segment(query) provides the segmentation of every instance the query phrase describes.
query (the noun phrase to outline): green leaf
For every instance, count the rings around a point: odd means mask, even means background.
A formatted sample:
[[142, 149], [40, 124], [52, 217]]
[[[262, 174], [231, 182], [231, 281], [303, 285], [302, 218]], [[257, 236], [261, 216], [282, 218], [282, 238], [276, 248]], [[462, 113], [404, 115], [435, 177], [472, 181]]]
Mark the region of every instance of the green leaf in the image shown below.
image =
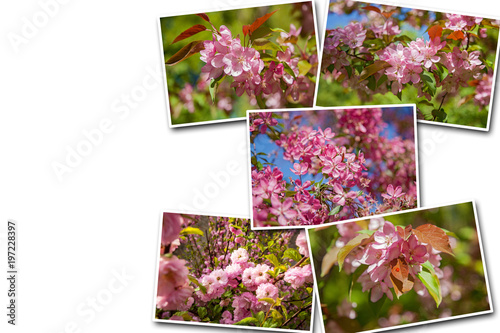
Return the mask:
[[442, 300], [442, 296], [440, 284], [439, 280], [436, 275], [434, 275], [431, 273], [424, 271], [422, 271], [418, 273], [419, 280], [420, 279], [429, 292], [430, 295], [432, 296], [436, 303], [436, 307], [440, 307], [439, 306]]
[[252, 317], [249, 317], [245, 318], [236, 323], [233, 324], [235, 325], [239, 325], [250, 326], [252, 324], [259, 324], [259, 322], [257, 318]]
[[345, 68], [348, 74], [348, 78], [351, 78], [352, 74], [352, 67], [350, 66], [346, 66], [343, 68]]
[[209, 90], [211, 98], [213, 103], [215, 103], [217, 89], [218, 89], [219, 84], [216, 80], [212, 79], [210, 84], [209, 86]]
[[301, 254], [299, 253], [297, 249], [291, 248], [287, 248], [284, 253], [283, 256], [283, 257], [292, 259], [293, 260], [297, 262], [301, 260], [302, 258]]
[[376, 89], [377, 85], [377, 83], [374, 76], [370, 76], [368, 79], [368, 82], [367, 87], [371, 89], [373, 92]]
[[199, 287], [203, 294], [206, 294], [207, 291], [205, 286], [201, 285], [195, 277], [191, 275], [188, 275], [189, 280], [193, 283]]
[[270, 298], [262, 298], [257, 300], [268, 303], [272, 305], [274, 305], [276, 303], [274, 299]]
[[367, 265], [363, 265], [363, 266], [358, 267], [351, 276], [349, 292], [349, 301], [352, 302], [351, 298], [352, 294], [352, 291], [354, 284], [361, 275], [362, 274], [365, 272], [368, 267]]
[[185, 322], [186, 321], [191, 321], [192, 319], [192, 318], [189, 314], [189, 312], [185, 311], [180, 311], [175, 313], [171, 316], [178, 316], [183, 318]]
[[436, 94], [436, 82], [434, 76], [428, 73], [428, 72], [424, 72], [421, 74], [422, 82], [424, 85], [424, 90], [426, 91], [433, 96]]
[[377, 85], [377, 87], [379, 87], [387, 81], [388, 79], [387, 75], [382, 75], [382, 77], [378, 80]]
[[264, 320], [265, 316], [265, 315], [264, 311], [261, 311], [256, 314], [256, 318], [258, 321], [259, 325], [261, 325]]
[[182, 235], [187, 235], [191, 234], [194, 235], [194, 234], [203, 236], [204, 235], [203, 231], [198, 228], [190, 227], [188, 227], [184, 229], [179, 233]]
[[369, 292], [367, 296], [368, 296], [368, 303], [375, 316], [378, 316], [387, 298], [388, 297], [384, 294], [381, 299], [374, 303], [370, 300], [371, 295], [371, 291]]
[[432, 111], [432, 115], [436, 121], [442, 122], [446, 122], [447, 116], [446, 112], [442, 108], [438, 110], [436, 110], [436, 109]]
[[337, 259], [339, 266], [339, 271], [343, 270], [342, 269], [343, 263], [348, 254], [355, 248], [361, 244], [366, 239], [371, 237], [370, 235], [364, 234], [360, 234], [354, 238], [349, 241], [345, 246], [340, 249], [337, 255]]
[[373, 234], [377, 231], [375, 230], [360, 230], [356, 233], [363, 234], [371, 235]]
[[265, 37], [269, 35], [273, 32], [269, 27], [265, 26], [261, 26], [253, 32], [250, 36], [250, 41], [255, 41], [253, 40], [259, 39]]
[[280, 263], [277, 257], [273, 254], [269, 254], [269, 255], [264, 256], [276, 267], [280, 265]]
[[263, 38], [258, 38], [260, 39], [256, 39], [252, 45], [253, 48], [257, 50], [264, 50], [281, 51], [282, 49], [280, 46], [268, 40]]
[[200, 319], [202, 319], [206, 317], [208, 313], [207, 309], [204, 307], [199, 307], [197, 310], [198, 316], [199, 314]]
[[299, 75], [301, 75], [303, 76], [307, 74], [312, 67], [312, 65], [306, 60], [300, 60], [297, 65], [299, 70]]
[[343, 207], [344, 206], [339, 206], [341, 205], [335, 207], [335, 208], [330, 211], [328, 215], [331, 216], [339, 213]]
[[296, 76], [294, 72], [289, 65], [285, 62], [281, 62], [284, 66], [284, 70], [295, 79], [296, 79]]

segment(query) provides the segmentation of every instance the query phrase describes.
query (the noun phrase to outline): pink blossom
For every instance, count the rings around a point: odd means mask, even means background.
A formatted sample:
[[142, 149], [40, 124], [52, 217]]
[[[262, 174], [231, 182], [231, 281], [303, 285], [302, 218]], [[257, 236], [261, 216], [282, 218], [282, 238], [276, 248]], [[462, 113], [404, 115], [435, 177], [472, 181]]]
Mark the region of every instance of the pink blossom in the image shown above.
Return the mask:
[[293, 201], [291, 198], [287, 198], [283, 203], [276, 196], [272, 196], [271, 199], [272, 207], [270, 208], [270, 212], [278, 217], [278, 222], [282, 225], [287, 225], [288, 220], [297, 217], [297, 212], [292, 209]]
[[285, 272], [284, 281], [291, 284], [292, 288], [297, 289], [299, 288], [305, 283], [306, 279], [304, 275], [301, 267], [295, 267], [289, 269]]
[[266, 273], [268, 272], [270, 268], [268, 265], [264, 264], [257, 264], [253, 269], [251, 275], [253, 282], [253, 284], [258, 285], [269, 281], [269, 275]]
[[173, 256], [169, 258], [163, 256], [160, 258], [157, 297], [157, 306], [167, 310], [172, 310], [177, 308], [181, 303], [186, 301], [191, 295], [193, 291], [193, 288], [189, 286], [189, 282], [187, 278], [188, 272], [185, 261]]
[[183, 217], [179, 214], [167, 213], [163, 213], [162, 239], [161, 243], [164, 245], [168, 245], [174, 241], [179, 238], [179, 236], [181, 229], [181, 225], [183, 222]]
[[231, 262], [234, 264], [242, 263], [246, 263], [248, 261], [249, 257], [247, 250], [244, 248], [239, 248], [231, 253]]
[[304, 229], [303, 231], [300, 231], [296, 239], [296, 245], [298, 248], [299, 253], [303, 255], [304, 256], [308, 257], [309, 255], [307, 239]]
[[294, 163], [294, 167], [292, 170], [290, 167], [290, 169], [294, 174], [298, 175], [302, 175], [307, 174], [308, 170], [308, 164], [306, 163]]
[[391, 184], [389, 184], [387, 188], [387, 194], [383, 193], [382, 196], [383, 197], [389, 200], [398, 198], [404, 195], [405, 193], [402, 192], [402, 190], [401, 186], [399, 186], [394, 189], [393, 185]]
[[257, 288], [256, 295], [258, 299], [267, 298], [277, 299], [279, 292], [278, 288], [274, 285], [270, 283], [263, 283]]

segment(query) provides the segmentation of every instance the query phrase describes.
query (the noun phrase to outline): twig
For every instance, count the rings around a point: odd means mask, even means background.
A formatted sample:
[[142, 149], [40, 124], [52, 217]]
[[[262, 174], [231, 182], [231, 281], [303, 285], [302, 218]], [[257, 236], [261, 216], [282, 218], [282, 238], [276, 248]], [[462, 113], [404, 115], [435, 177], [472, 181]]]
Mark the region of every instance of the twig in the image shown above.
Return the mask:
[[[289, 268], [294, 268], [301, 265], [306, 259], [310, 258], [305, 256], [301, 258], [294, 266], [293, 266]], [[281, 273], [274, 281], [273, 284], [284, 278], [285, 273]]]
[[354, 54], [351, 54], [346, 52], [347, 55], [351, 56], [364, 61], [369, 61], [369, 60], [358, 56]]
[[441, 108], [443, 104], [444, 100], [448, 93], [447, 91], [445, 94], [444, 94], [439, 107], [438, 110], [438, 111], [442, 109]]
[[307, 307], [302, 308], [291, 317], [282, 325], [280, 326], [283, 327], [285, 326], [294, 319], [302, 312], [305, 310], [306, 310], [312, 306], [312, 303], [306, 306]]

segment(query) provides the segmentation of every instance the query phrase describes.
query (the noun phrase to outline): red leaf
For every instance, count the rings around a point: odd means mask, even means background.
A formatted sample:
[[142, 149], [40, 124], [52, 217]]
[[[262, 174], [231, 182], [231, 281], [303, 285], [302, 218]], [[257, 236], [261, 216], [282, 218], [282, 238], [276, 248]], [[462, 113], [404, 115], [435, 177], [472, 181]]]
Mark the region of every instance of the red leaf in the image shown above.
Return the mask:
[[380, 14], [381, 14], [381, 10], [377, 7], [373, 6], [364, 6], [366, 7], [362, 7], [362, 9], [376, 12]]
[[211, 22], [207, 14], [203, 13], [198, 13], [200, 14], [195, 14], [200, 17], [207, 22], [211, 23]]
[[413, 276], [409, 274], [409, 266], [404, 258], [400, 257], [395, 259], [390, 262], [391, 269], [390, 278], [393, 284], [396, 295], [399, 298], [403, 294], [411, 290], [414, 284], [414, 280]]
[[182, 48], [166, 61], [165, 64], [170, 66], [178, 63], [199, 52], [204, 49], [203, 42], [202, 40], [197, 40], [199, 41], [195, 41], [191, 42]]
[[465, 37], [465, 36], [462, 31], [456, 31], [448, 35], [447, 39], [460, 40], [464, 39]]
[[401, 226], [397, 226], [396, 229], [401, 238], [405, 239], [406, 240], [412, 233], [412, 227], [413, 226], [409, 225], [404, 229]]
[[441, 37], [442, 35], [443, 28], [439, 25], [434, 25], [428, 29], [428, 34], [431, 40], [434, 40], [436, 36], [437, 37]]
[[389, 12], [381, 12], [381, 16], [382, 15], [387, 19], [393, 15], [397, 10], [393, 10]]
[[251, 25], [244, 25], [243, 28], [243, 32], [244, 36], [250, 35], [266, 21], [278, 10], [276, 10], [274, 11], [256, 19]]
[[438, 227], [431, 224], [426, 224], [420, 226], [413, 230], [413, 232], [421, 242], [426, 243], [432, 246], [436, 250], [447, 253], [453, 255], [453, 251], [450, 245], [449, 238], [445, 231]]
[[181, 40], [185, 39], [194, 35], [200, 32], [208, 30], [204, 25], [198, 24], [196, 25], [195, 25], [186, 30], [177, 36], [172, 43], [173, 44]]

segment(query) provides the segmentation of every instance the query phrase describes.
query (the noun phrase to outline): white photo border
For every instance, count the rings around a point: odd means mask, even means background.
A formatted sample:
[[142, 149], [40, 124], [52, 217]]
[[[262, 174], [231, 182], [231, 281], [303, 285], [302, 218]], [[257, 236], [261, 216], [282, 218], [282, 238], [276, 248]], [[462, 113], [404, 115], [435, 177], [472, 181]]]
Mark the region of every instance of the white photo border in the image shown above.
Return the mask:
[[[309, 108], [276, 109], [260, 110], [247, 110], [247, 124], [246, 128], [247, 132], [247, 139], [248, 158], [247, 160], [249, 180], [250, 219], [251, 223], [251, 230], [276, 230], [299, 229], [303, 229], [309, 227], [305, 225], [291, 226], [272, 226], [260, 227], [254, 226], [253, 219], [253, 197], [251, 163], [251, 147], [249, 131], [250, 124], [249, 119], [250, 113], [261, 112], [282, 112], [305, 111], [318, 111], [327, 110], [350, 109], [369, 108], [367, 109], [380, 108], [386, 108], [413, 107], [413, 125], [415, 149], [416, 180], [417, 196], [417, 207], [420, 207], [421, 203], [420, 196], [419, 163], [418, 142], [419, 144], [417, 127], [416, 104], [371, 105], [351, 106], [329, 107], [322, 107], [316, 106]], [[341, 220], [343, 221], [331, 222], [329, 223], [337, 224], [345, 222], [348, 220]], [[314, 226], [323, 226], [328, 224], [328, 223], [316, 225]], [[409, 211], [409, 210], [398, 211], [398, 212]], [[372, 217], [371, 215], [365, 218]]]
[[[417, 119], [417, 122], [422, 124], [442, 126], [445, 127], [465, 129], [486, 132], [490, 131], [491, 117], [493, 110], [493, 104], [495, 95], [495, 88], [499, 62], [500, 44], [500, 30], [499, 32], [499, 36], [497, 40], [497, 44], [495, 60], [495, 68], [493, 72], [493, 77], [489, 107], [488, 112], [488, 120], [485, 128], [476, 127], [467, 125], [452, 124], [435, 122], [422, 119]], [[403, 4], [398, 2], [395, 2], [380, 0], [369, 1], [357, 0], [352, 1], [370, 4], [374, 4], [394, 6], [401, 8], [407, 8], [428, 11], [438, 12], [448, 14], [453, 14], [473, 16], [477, 16], [481, 14], [474, 14], [457, 11], [447, 11], [445, 12], [441, 9]], [[328, 17], [331, 0], [326, 0], [327, 4], [325, 10], [324, 25], [322, 33], [321, 50], [321, 55], [319, 59], [318, 68], [321, 69], [323, 59], [323, 49], [326, 37], [326, 28], [328, 24]], [[322, 107], [317, 104], [318, 91], [320, 83], [321, 70], [318, 72], [314, 103], [312, 104], [316, 107]], [[494, 17], [490, 15], [488, 18], [500, 20], [500, 17]]]
[[260, 8], [258, 7], [282, 5], [310, 2], [311, 4], [314, 22], [314, 27], [318, 60], [318, 66], [316, 74], [315, 92], [313, 98], [313, 106], [315, 105], [317, 89], [320, 72], [320, 61], [322, 49], [319, 44], [318, 29], [318, 22], [314, 0], [299, 0], [297, 1], [280, 1], [264, 2], [260, 4], [256, 4], [251, 7], [245, 6], [229, 6], [226, 8], [217, 10], [213, 9], [201, 9], [194, 11], [191, 10], [174, 14], [167, 14], [157, 17], [158, 31], [160, 47], [160, 55], [162, 72], [166, 106], [167, 112], [167, 116], [169, 128], [177, 128], [224, 123], [230, 122], [243, 121], [247, 118], [243, 117], [239, 117], [224, 119], [178, 124], [173, 124], [170, 106], [165, 61], [162, 35], [161, 22], [163, 18], [202, 13], [209, 13], [242, 9]]
[[[407, 210], [376, 215], [363, 218], [344, 221], [341, 223], [351, 223], [360, 220], [364, 220], [374, 218], [381, 218], [388, 216], [428, 210], [454, 206], [461, 204], [471, 203], [473, 208], [475, 225], [478, 236], [478, 240], [483, 268], [486, 288], [488, 296], [489, 310], [481, 311], [448, 317], [422, 321], [411, 323], [392, 326], [389, 327], [363, 331], [358, 331], [363, 333], [374, 332], [380, 332], [390, 330], [399, 329], [451, 320], [459, 319], [493, 313], [494, 312], [490, 285], [487, 270], [486, 260], [484, 254], [482, 238], [478, 218], [476, 205], [474, 200], [470, 200], [466, 201], [462, 201], [441, 205], [411, 209]], [[309, 235], [309, 231], [313, 229], [336, 225], [336, 224], [329, 223], [315, 226], [310, 226], [306, 228], [306, 236], [314, 280], [314, 291], [317, 296], [318, 303], [320, 304], [320, 297], [314, 264], [312, 253], [311, 243]], [[322, 333], [327, 333], [325, 327], [323, 318], [321, 318], [320, 328]], [[320, 305], [319, 309], [321, 317], [322, 317], [323, 313]]]
[[[155, 322], [169, 324], [192, 325], [198, 326], [230, 328], [236, 329], [269, 331], [280, 332], [287, 332], [302, 333], [307, 332], [312, 333], [314, 329], [315, 309], [318, 297], [316, 297], [315, 280], [313, 283], [313, 290], [311, 293], [312, 298], [311, 315], [309, 330], [299, 330], [291, 329], [273, 328], [246, 326], [241, 325], [222, 324], [187, 321], [180, 321], [156, 318], [156, 300], [158, 288], [158, 281], [161, 246], [161, 239], [163, 223], [163, 213], [183, 214], [204, 216], [213, 217], [222, 217], [246, 219], [251, 223], [250, 218], [244, 215], [232, 214], [232, 217], [225, 214], [204, 213], [197, 211], [180, 210], [172, 209], [162, 209], [159, 213], [157, 248], [155, 259], [155, 270], [154, 281], [152, 321]], [[278, 230], [267, 230], [270, 232], [280, 231]], [[306, 230], [303, 231], [307, 234]]]

